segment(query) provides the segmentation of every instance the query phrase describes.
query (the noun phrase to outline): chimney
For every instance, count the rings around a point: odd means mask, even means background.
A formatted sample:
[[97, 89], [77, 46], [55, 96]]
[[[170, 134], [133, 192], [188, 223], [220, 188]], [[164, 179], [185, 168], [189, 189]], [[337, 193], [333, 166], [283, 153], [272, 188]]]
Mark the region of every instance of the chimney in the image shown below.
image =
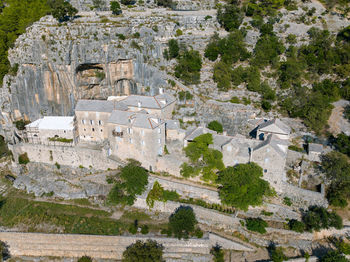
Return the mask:
[[163, 94], [164, 92], [163, 88], [159, 88], [159, 94]]

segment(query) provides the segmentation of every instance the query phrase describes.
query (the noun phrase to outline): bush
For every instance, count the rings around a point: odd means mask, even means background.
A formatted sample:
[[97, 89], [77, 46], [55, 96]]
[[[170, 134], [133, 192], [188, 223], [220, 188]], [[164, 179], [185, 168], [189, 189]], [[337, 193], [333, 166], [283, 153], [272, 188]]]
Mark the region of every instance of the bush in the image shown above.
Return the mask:
[[171, 230], [178, 239], [184, 238], [186, 239], [194, 232], [197, 221], [194, 213], [192, 208], [189, 206], [182, 206], [181, 204], [181, 206], [177, 208], [173, 214], [169, 217], [169, 230]]
[[25, 165], [29, 163], [30, 161], [26, 152], [22, 154], [21, 153], [18, 157], [18, 160], [19, 164], [23, 164]]
[[224, 253], [221, 247], [217, 243], [215, 246], [214, 245], [210, 251], [210, 254], [212, 254], [214, 258], [214, 262], [224, 262]]
[[284, 204], [288, 206], [291, 206], [292, 204], [292, 202], [290, 198], [288, 197], [284, 197], [283, 201], [283, 205]]
[[147, 225], [143, 225], [141, 228], [141, 233], [144, 234], [148, 234], [149, 233], [149, 229]]
[[25, 130], [25, 125], [28, 123], [23, 120], [17, 120], [19, 121], [15, 121], [15, 125], [18, 130]]
[[176, 35], [177, 37], [183, 35], [183, 33], [181, 29], [177, 29], [176, 31]]
[[156, 0], [156, 4], [159, 6], [167, 7], [171, 8], [173, 4], [172, 0]]
[[268, 226], [267, 222], [260, 218], [250, 218], [246, 219], [246, 228], [251, 231], [257, 232], [261, 234], [267, 233], [266, 232], [265, 226], [266, 227]]
[[340, 229], [343, 227], [343, 223], [341, 217], [334, 212], [330, 213], [325, 209], [326, 208], [315, 206], [313, 206], [309, 208], [309, 209], [304, 215], [303, 213], [302, 221], [304, 222], [306, 230], [310, 232], [315, 231], [319, 231], [322, 229], [327, 229], [331, 227], [335, 227], [336, 229]]
[[288, 225], [289, 229], [300, 233], [304, 232], [305, 228], [305, 224], [304, 223], [294, 219], [291, 219], [288, 223]]
[[136, 1], [132, 0], [121, 0], [121, 4], [129, 6], [129, 5], [133, 5], [137, 2]]
[[60, 22], [66, 21], [74, 17], [78, 12], [78, 10], [72, 6], [69, 2], [67, 2], [64, 0], [50, 0], [48, 1], [50, 8], [51, 6], [51, 12], [52, 16]]
[[270, 256], [273, 262], [282, 262], [288, 260], [288, 258], [284, 255], [283, 250], [283, 248], [281, 247], [272, 247], [274, 248], [270, 248]]
[[57, 169], [60, 169], [61, 166], [60, 165], [58, 162], [55, 162], [55, 165]]
[[91, 257], [87, 256], [82, 256], [84, 257], [79, 258], [77, 262], [92, 262], [93, 261]]
[[320, 259], [320, 262], [349, 262], [349, 260], [342, 254], [338, 251], [331, 250], [324, 256]]
[[155, 261], [159, 262], [163, 261], [163, 251], [164, 247], [160, 244], [153, 240], [148, 240], [145, 242], [138, 240], [133, 244], [127, 247], [123, 254], [122, 262], [148, 261]]
[[197, 227], [194, 233], [194, 235], [198, 238], [202, 238], [203, 236], [203, 231], [198, 227]]
[[216, 121], [211, 121], [208, 125], [207, 127], [210, 129], [219, 133], [222, 133], [223, 131], [223, 127], [221, 123], [215, 120]]
[[131, 224], [133, 225], [130, 225], [128, 229], [129, 233], [133, 234], [133, 235], [137, 233], [137, 226], [136, 228], [135, 224]]
[[[121, 7], [118, 1], [111, 1], [110, 4], [110, 8], [112, 12], [114, 15], [118, 15], [122, 13]], [[120, 35], [122, 34], [120, 34], [118, 35], [119, 39], [121, 39]], [[125, 38], [121, 40], [123, 40], [126, 38], [124, 37]]]

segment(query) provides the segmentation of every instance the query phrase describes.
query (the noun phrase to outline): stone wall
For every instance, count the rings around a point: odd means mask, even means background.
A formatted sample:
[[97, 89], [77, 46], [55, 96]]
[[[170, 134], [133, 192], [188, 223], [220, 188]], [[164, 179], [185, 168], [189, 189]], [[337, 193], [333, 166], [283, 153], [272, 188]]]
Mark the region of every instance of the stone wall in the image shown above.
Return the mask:
[[328, 207], [328, 201], [325, 199], [324, 194], [317, 192], [303, 189], [288, 183], [282, 183], [281, 185], [283, 193], [280, 195], [285, 196], [291, 198], [292, 202], [297, 202], [297, 204], [305, 207], [306, 208], [312, 205], [316, 205], [321, 206]]
[[73, 167], [77, 167], [81, 166], [86, 167], [92, 166], [94, 169], [98, 170], [115, 169], [120, 165], [115, 161], [111, 160], [107, 158], [107, 154], [103, 150], [97, 149], [78, 147], [80, 146], [72, 147], [58, 146], [42, 145], [25, 143], [21, 143], [13, 146], [10, 145], [10, 149], [14, 153], [14, 157], [17, 161], [18, 155], [26, 152], [31, 162], [38, 162], [50, 164], [55, 164], [56, 162], [61, 165], [65, 165]]

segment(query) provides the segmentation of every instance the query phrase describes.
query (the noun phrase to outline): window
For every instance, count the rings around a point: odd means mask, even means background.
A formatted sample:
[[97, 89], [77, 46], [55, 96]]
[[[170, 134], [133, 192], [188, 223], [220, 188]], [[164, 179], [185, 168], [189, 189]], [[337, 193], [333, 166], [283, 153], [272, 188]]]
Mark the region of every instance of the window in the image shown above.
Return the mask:
[[141, 145], [145, 146], [143, 145], [145, 145], [145, 141], [143, 140], [141, 140]]
[[158, 134], [161, 134], [161, 128], [158, 128]]
[[144, 130], [141, 130], [141, 134], [143, 137], [144, 133]]
[[265, 158], [264, 161], [266, 163], [270, 162], [269, 161], [269, 158]]
[[86, 128], [84, 128], [84, 131], [86, 131]]
[[129, 128], [127, 129], [128, 133], [128, 134], [132, 134], [133, 132], [131, 128]]
[[66, 133], [66, 130], [64, 130], [64, 133]]
[[160, 144], [161, 143], [161, 139], [158, 139], [158, 143]]
[[132, 144], [133, 142], [133, 141], [130, 137], [129, 139], [129, 143]]
[[267, 173], [267, 169], [264, 169], [264, 173]]
[[100, 126], [103, 124], [102, 120], [99, 120], [98, 123]]
[[163, 149], [160, 147], [158, 150], [158, 154], [161, 155], [163, 154]]
[[116, 132], [121, 132], [121, 128], [118, 126], [115, 128]]
[[90, 124], [93, 125], [94, 125], [94, 121], [92, 120], [90, 120]]
[[84, 126], [86, 122], [85, 119], [82, 119], [82, 123]]
[[115, 148], [116, 152], [118, 149], [118, 145], [116, 145]]
[[102, 132], [103, 132], [103, 129], [99, 130]]
[[96, 131], [94, 130], [96, 129], [92, 128], [92, 132]]

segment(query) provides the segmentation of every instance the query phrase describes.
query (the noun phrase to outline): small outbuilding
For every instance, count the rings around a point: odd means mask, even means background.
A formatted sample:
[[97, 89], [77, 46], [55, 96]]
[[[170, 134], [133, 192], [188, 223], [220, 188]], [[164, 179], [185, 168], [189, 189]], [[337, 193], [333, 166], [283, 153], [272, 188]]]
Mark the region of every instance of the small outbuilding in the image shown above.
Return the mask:
[[323, 146], [322, 144], [310, 143], [308, 145], [308, 155], [310, 160], [313, 161], [320, 161], [320, 157], [323, 151]]

